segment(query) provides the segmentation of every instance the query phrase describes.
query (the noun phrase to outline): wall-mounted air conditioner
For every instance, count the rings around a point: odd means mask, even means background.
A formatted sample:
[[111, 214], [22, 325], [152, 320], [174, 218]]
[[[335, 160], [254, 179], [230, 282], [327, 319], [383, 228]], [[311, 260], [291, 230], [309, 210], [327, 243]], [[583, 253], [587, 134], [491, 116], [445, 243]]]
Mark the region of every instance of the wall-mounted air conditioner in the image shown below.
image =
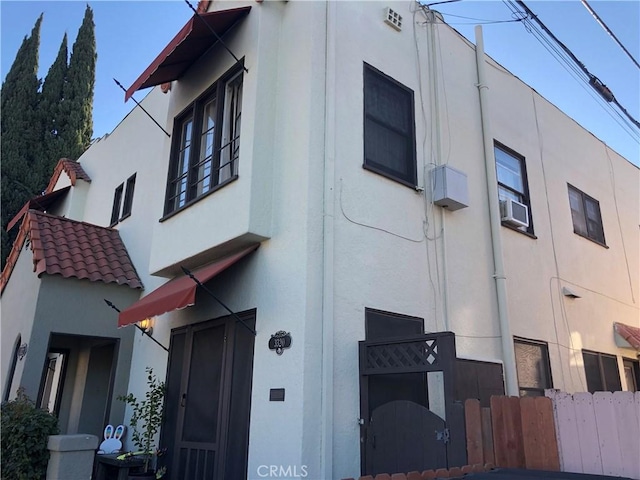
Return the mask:
[[509, 198], [500, 201], [502, 221], [518, 227], [523, 227], [527, 228], [529, 224], [528, 206]]

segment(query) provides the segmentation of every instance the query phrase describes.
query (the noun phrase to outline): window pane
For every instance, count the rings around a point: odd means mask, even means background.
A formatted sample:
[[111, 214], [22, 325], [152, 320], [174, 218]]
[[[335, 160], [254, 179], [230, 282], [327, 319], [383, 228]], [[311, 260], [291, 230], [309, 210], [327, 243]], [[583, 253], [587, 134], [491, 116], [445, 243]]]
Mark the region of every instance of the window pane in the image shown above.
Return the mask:
[[404, 337], [412, 335], [424, 334], [424, 322], [421, 318], [406, 317], [367, 309], [365, 312], [366, 332], [366, 339], [369, 340], [394, 338], [395, 337]]
[[411, 130], [411, 97], [409, 93], [381, 76], [377, 75], [373, 72], [368, 71], [365, 80], [365, 110], [367, 114], [373, 116], [381, 122], [400, 130], [402, 133], [409, 134]]
[[570, 205], [572, 216], [573, 227], [575, 232], [584, 235], [588, 235], [581, 193], [569, 187], [569, 197]]
[[618, 367], [617, 358], [612, 356], [605, 355], [601, 355], [602, 364], [604, 377], [606, 382], [605, 389], [609, 391], [618, 391], [622, 390], [621, 381]]
[[496, 167], [498, 182], [511, 188], [522, 194], [524, 193], [524, 188], [522, 174], [522, 169], [521, 160], [509, 154], [498, 148], [495, 149]]
[[371, 163], [378, 167], [388, 171], [390, 173], [396, 173], [403, 179], [410, 180], [412, 177], [409, 147], [407, 138], [381, 125], [375, 121], [368, 119], [366, 123], [365, 136], [365, 156], [367, 163]]
[[226, 91], [224, 119], [225, 119], [224, 130], [223, 143], [221, 147], [221, 155], [218, 180], [219, 183], [223, 182], [236, 174], [237, 164], [237, 160], [239, 156], [242, 98], [242, 83], [243, 77], [240, 75], [227, 83]]
[[520, 388], [532, 388], [543, 389], [551, 387], [548, 375], [547, 350], [544, 345], [529, 344], [516, 341], [514, 345], [515, 349], [517, 374]]
[[588, 391], [591, 393], [598, 391], [603, 391], [604, 387], [602, 381], [599, 363], [598, 355], [586, 352], [583, 352], [583, 358]]
[[215, 124], [216, 108], [216, 100], [214, 99], [204, 105], [203, 112], [203, 119], [201, 132], [200, 150], [196, 184], [196, 197], [209, 191], [212, 185], [211, 180], [211, 173], [214, 150]]
[[123, 189], [123, 183], [116, 188], [114, 194], [114, 198], [110, 223], [111, 225], [115, 225], [118, 221], [120, 215], [120, 211]]
[[598, 202], [588, 198], [585, 198], [586, 216], [588, 233], [589, 237], [602, 243], [604, 243], [604, 236], [599, 206]]

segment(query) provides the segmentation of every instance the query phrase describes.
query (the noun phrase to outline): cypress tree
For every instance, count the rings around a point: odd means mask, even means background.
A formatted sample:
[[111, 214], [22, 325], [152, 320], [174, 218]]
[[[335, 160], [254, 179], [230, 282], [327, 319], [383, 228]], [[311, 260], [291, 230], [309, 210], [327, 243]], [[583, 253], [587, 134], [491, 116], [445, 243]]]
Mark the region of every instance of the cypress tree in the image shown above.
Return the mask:
[[25, 37], [0, 91], [0, 133], [2, 140], [0, 144], [1, 166], [2, 242], [2, 268], [18, 229], [7, 234], [6, 226], [27, 200], [39, 192], [38, 178], [31, 173], [40, 169], [37, 161], [38, 151], [32, 147], [40, 141], [39, 128], [40, 122], [37, 115], [38, 95], [40, 81], [37, 77], [38, 65], [38, 55], [42, 14], [35, 24], [29, 37]]
[[83, 21], [73, 46], [64, 92], [64, 106], [63, 110], [67, 124], [62, 132], [62, 137], [65, 148], [65, 156], [75, 160], [89, 147], [93, 133], [92, 114], [96, 62], [97, 58], [95, 38], [95, 28], [92, 9], [87, 5]]
[[65, 32], [59, 51], [45, 78], [40, 96], [39, 107], [39, 116], [42, 122], [42, 145], [43, 152], [40, 158], [41, 164], [41, 175], [40, 183], [46, 185], [57, 162], [61, 158], [68, 155], [61, 135], [66, 126], [66, 119], [63, 113], [64, 97], [64, 90], [67, 78], [68, 64], [67, 36]]

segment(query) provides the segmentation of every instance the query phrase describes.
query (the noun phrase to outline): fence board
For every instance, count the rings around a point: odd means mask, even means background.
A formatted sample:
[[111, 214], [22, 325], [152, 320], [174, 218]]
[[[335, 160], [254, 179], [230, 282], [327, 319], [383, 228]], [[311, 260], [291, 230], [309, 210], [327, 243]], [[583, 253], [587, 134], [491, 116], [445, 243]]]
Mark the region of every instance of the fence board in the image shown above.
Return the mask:
[[637, 420], [639, 414], [635, 410], [634, 392], [614, 392], [613, 397], [613, 403], [616, 420], [618, 427], [619, 441], [621, 457], [621, 467], [617, 475], [640, 479], [640, 431]]
[[494, 443], [494, 451], [497, 466], [512, 468], [524, 468], [525, 464], [522, 436], [522, 426], [520, 412], [520, 399], [516, 397], [504, 397], [492, 396], [490, 400], [492, 420], [492, 428]]
[[544, 393], [553, 400], [554, 416], [556, 428], [556, 432], [561, 468], [562, 471], [582, 473], [583, 469], [582, 460], [580, 450], [580, 444], [573, 398], [570, 394], [563, 392], [548, 390]]
[[481, 409], [479, 400], [475, 399], [467, 399], [465, 402], [465, 421], [468, 464], [483, 463], [483, 445], [482, 424]]
[[482, 431], [483, 453], [484, 460], [481, 464], [486, 464], [488, 463], [495, 464], [494, 446], [492, 428], [491, 411], [489, 407], [484, 407], [481, 409]]
[[539, 417], [539, 427], [541, 430], [541, 444], [545, 454], [544, 455], [545, 460], [544, 469], [552, 471], [560, 471], [560, 466], [558, 446], [554, 419], [553, 414], [553, 406], [551, 400], [544, 397], [540, 397], [536, 399], [536, 406]]
[[622, 460], [620, 452], [620, 444], [618, 436], [618, 429], [613, 404], [613, 396], [611, 392], [596, 392], [593, 396], [593, 403], [601, 455], [603, 472], [606, 475], [616, 475], [620, 468]]
[[576, 393], [573, 397], [578, 435], [574, 441], [580, 442], [580, 451], [583, 469], [583, 473], [603, 474], [599, 443], [598, 440], [598, 431], [596, 425], [592, 394], [588, 393]]

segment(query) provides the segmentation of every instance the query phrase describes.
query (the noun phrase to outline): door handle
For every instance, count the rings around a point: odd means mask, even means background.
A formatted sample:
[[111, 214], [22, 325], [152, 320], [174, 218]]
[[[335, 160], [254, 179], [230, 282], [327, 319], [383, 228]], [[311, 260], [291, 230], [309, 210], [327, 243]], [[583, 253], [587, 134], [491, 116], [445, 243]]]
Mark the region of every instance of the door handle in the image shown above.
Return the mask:
[[186, 393], [183, 393], [181, 399], [180, 407], [185, 407], [186, 403], [186, 399], [187, 395]]

